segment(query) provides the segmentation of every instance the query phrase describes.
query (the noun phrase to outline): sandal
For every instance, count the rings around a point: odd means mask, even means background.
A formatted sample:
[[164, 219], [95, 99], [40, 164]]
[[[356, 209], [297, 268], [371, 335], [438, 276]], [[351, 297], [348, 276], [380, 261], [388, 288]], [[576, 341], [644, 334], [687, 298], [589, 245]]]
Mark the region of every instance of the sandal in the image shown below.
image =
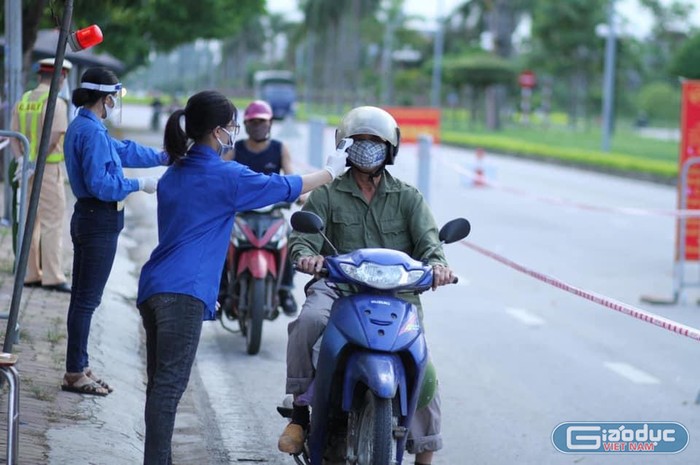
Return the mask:
[[70, 383], [68, 376], [64, 375], [63, 383], [60, 388], [64, 391], [98, 396], [105, 396], [109, 394], [109, 391], [105, 388], [85, 375]]
[[113, 388], [107, 383], [94, 374], [90, 368], [87, 368], [84, 373], [89, 378], [93, 381], [98, 384], [103, 388], [107, 390], [109, 393], [113, 392]]

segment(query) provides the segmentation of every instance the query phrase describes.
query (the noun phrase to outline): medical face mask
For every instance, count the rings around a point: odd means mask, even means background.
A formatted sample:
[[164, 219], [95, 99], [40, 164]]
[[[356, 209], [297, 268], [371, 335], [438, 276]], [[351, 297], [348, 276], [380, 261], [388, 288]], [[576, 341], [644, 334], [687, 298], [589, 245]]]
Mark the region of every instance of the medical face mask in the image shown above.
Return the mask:
[[245, 121], [245, 126], [246, 132], [251, 139], [256, 142], [262, 142], [268, 139], [270, 135], [270, 131], [271, 125], [269, 121], [260, 120], [256, 121], [255, 120]]
[[105, 101], [105, 119], [108, 119], [114, 123], [119, 124], [121, 123], [121, 98], [112, 95], [108, 95], [106, 99], [111, 99], [113, 105], [111, 106]]
[[222, 127], [221, 129], [228, 135], [229, 139], [229, 143], [225, 144], [217, 137], [216, 138], [217, 142], [220, 144], [219, 155], [222, 155], [228, 151], [233, 150], [235, 141], [235, 134], [230, 132]]
[[363, 170], [371, 171], [381, 166], [385, 161], [387, 153], [387, 147], [386, 143], [372, 140], [355, 140], [353, 144], [347, 149], [348, 159], [353, 165]]

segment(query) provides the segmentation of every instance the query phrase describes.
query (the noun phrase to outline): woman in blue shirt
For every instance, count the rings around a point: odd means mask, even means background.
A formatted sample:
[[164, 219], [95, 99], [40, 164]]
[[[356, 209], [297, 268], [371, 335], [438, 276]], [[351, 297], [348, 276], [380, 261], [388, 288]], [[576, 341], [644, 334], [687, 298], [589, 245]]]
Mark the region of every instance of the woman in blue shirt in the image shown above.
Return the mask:
[[171, 464], [171, 443], [177, 406], [188, 383], [198, 344], [203, 320], [214, 319], [219, 280], [236, 212], [258, 208], [277, 202], [293, 202], [299, 195], [329, 182], [345, 170], [346, 153], [339, 151], [330, 156], [324, 169], [301, 176], [257, 173], [234, 161], [224, 161], [221, 156], [232, 149], [238, 131], [237, 110], [228, 98], [216, 91], [203, 91], [192, 96], [184, 109], [176, 110], [169, 118], [165, 128], [164, 143], [170, 166], [158, 183], [158, 230], [159, 242], [141, 271], [137, 303], [146, 333], [148, 382], [146, 387], [144, 464]]
[[165, 154], [131, 141], [120, 141], [111, 137], [102, 121], [118, 111], [122, 87], [114, 73], [105, 68], [89, 68], [82, 76], [80, 86], [72, 93], [72, 103], [79, 108], [78, 113], [67, 129], [64, 141], [65, 162], [70, 184], [76, 199], [70, 227], [74, 251], [71, 298], [68, 311], [66, 369], [61, 388], [66, 391], [103, 396], [112, 391], [111, 387], [97, 376], [89, 367], [87, 348], [92, 315], [100, 303], [116, 253], [118, 236], [124, 225], [123, 201], [129, 194], [140, 190], [149, 193], [156, 192], [157, 178], [126, 178], [121, 167], [151, 167], [163, 164], [167, 158]]

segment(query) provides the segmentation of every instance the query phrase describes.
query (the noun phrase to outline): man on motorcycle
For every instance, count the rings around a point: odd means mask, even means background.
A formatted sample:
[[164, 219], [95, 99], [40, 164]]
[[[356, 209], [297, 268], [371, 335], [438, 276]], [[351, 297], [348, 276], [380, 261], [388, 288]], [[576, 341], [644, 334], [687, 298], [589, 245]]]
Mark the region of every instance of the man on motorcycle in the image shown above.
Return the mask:
[[[230, 156], [224, 159], [232, 159], [248, 167], [254, 171], [266, 174], [293, 174], [291, 158], [288, 148], [281, 142], [271, 138], [271, 131], [273, 112], [269, 104], [262, 100], [255, 100], [248, 105], [244, 112], [244, 125], [248, 138], [236, 141]], [[280, 304], [284, 313], [289, 316], [297, 314], [297, 305], [292, 293], [294, 276], [294, 270], [291, 259], [287, 258], [283, 272], [281, 284], [278, 294]], [[228, 279], [224, 269], [221, 290], [228, 288], [223, 280]]]
[[[433, 247], [439, 243], [438, 230], [429, 207], [418, 190], [394, 177], [386, 170], [386, 166], [394, 163], [399, 146], [400, 132], [395, 119], [387, 112], [377, 107], [363, 106], [352, 110], [343, 117], [336, 132], [336, 143], [350, 137], [354, 142], [347, 148], [349, 169], [330, 184], [312, 192], [302, 210], [314, 212], [325, 220], [324, 232], [341, 254], [360, 248], [381, 247], [400, 250], [419, 260], [426, 260], [433, 266], [434, 276], [433, 288], [453, 282], [454, 275], [448, 267], [441, 247]], [[289, 324], [288, 335], [286, 392], [294, 396], [292, 419], [279, 439], [278, 445], [279, 451], [295, 454], [302, 450], [310, 415], [307, 391], [315, 375], [312, 359], [313, 346], [324, 331], [333, 301], [337, 296], [324, 280], [317, 277], [306, 287], [306, 298], [298, 318]], [[425, 407], [416, 411], [410, 428], [407, 449], [409, 453], [416, 454], [416, 464], [430, 465], [433, 453], [443, 447], [440, 432], [440, 400], [437, 391], [432, 401]], [[312, 274], [319, 272], [323, 265], [324, 256], [334, 253], [320, 235], [306, 235], [293, 232], [290, 238], [290, 255], [300, 271]], [[420, 308], [419, 296], [411, 294], [403, 297]]]

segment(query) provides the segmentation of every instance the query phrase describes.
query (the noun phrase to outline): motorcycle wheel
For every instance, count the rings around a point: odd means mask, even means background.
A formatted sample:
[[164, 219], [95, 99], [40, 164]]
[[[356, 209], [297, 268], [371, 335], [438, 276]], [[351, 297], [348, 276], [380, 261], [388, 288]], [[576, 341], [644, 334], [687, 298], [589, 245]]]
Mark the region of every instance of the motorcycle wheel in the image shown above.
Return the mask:
[[249, 304], [246, 321], [246, 346], [248, 355], [254, 355], [258, 353], [261, 345], [262, 329], [265, 311], [265, 280], [257, 279], [251, 279], [250, 283], [248, 299]]
[[[237, 315], [239, 328], [242, 336], [247, 337], [247, 302], [249, 299], [248, 292], [250, 280], [248, 278], [241, 276], [240, 281], [236, 282], [234, 292], [233, 304], [237, 307], [236, 311]], [[234, 278], [229, 278], [233, 280]]]
[[394, 463], [397, 442], [393, 436], [393, 427], [394, 421], [392, 399], [385, 399], [377, 397], [374, 393], [368, 390], [363, 396], [356, 400], [349, 415], [347, 463], [355, 465], [389, 465]]

